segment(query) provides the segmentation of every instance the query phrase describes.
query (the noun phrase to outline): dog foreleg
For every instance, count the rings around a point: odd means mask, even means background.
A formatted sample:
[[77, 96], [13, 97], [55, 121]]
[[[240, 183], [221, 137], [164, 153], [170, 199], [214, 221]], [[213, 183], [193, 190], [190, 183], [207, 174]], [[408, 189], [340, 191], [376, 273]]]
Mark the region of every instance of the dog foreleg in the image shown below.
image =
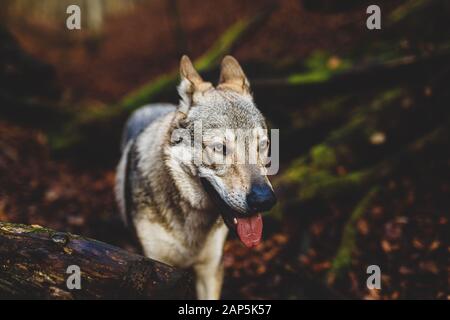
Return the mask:
[[196, 280], [196, 285], [197, 299], [202, 300], [216, 300], [220, 299], [221, 290], [223, 279], [223, 265], [221, 261], [218, 265], [211, 264], [207, 264], [199, 265], [195, 266]]
[[220, 298], [223, 279], [223, 265], [222, 261], [223, 249], [224, 244], [228, 230], [226, 226], [223, 224], [213, 231], [206, 240], [205, 245], [200, 255], [199, 255], [197, 263], [193, 266], [196, 274], [196, 284], [197, 298], [203, 300], [216, 300]]

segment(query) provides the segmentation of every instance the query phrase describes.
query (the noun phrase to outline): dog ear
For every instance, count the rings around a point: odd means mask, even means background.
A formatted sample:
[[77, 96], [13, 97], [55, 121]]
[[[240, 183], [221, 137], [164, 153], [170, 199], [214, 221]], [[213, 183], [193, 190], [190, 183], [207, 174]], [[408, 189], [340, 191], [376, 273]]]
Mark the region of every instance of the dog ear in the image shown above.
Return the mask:
[[204, 81], [195, 69], [191, 61], [187, 55], [183, 55], [180, 62], [180, 75], [181, 81], [178, 87], [178, 91], [181, 98], [180, 105], [180, 109], [183, 113], [187, 113], [190, 107], [193, 103], [195, 94], [204, 92], [212, 88], [212, 84]]
[[221, 71], [218, 89], [226, 89], [234, 91], [243, 94], [250, 94], [250, 86], [249, 82], [237, 60], [230, 55], [224, 57], [221, 64]]

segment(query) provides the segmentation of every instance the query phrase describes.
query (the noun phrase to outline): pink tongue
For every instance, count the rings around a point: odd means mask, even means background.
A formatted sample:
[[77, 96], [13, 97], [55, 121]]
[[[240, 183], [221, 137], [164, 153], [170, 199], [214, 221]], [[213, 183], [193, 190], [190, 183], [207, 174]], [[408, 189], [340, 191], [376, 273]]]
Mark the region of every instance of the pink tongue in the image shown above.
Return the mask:
[[256, 215], [248, 218], [237, 218], [237, 232], [240, 239], [244, 244], [246, 246], [250, 248], [258, 245], [261, 240], [263, 224], [261, 214]]

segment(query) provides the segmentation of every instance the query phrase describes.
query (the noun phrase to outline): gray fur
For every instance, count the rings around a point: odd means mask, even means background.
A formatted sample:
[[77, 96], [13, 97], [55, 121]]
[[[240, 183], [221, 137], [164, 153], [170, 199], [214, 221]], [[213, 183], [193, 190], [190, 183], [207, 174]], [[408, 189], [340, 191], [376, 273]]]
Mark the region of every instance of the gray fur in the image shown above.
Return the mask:
[[125, 127], [123, 131], [121, 143], [121, 151], [123, 152], [127, 144], [130, 140], [134, 139], [152, 122], [158, 118], [170, 112], [173, 112], [176, 108], [176, 106], [171, 104], [161, 104], [149, 104], [142, 107], [133, 112], [127, 121]]
[[[223, 276], [222, 255], [223, 247], [228, 230], [216, 206], [210, 199], [200, 180], [200, 176], [205, 177], [225, 202], [237, 212], [245, 213], [248, 209], [246, 205], [245, 197], [255, 176], [254, 172], [259, 166], [235, 165], [220, 165], [198, 164], [181, 156], [192, 153], [191, 143], [182, 139], [174, 143], [171, 139], [172, 131], [177, 128], [186, 128], [192, 131], [194, 122], [201, 120], [205, 129], [212, 128], [223, 129], [266, 128], [265, 120], [254, 104], [248, 88], [248, 81], [232, 78], [238, 76], [244, 77], [242, 71], [235, 68], [234, 62], [227, 58], [228, 68], [233, 72], [223, 77], [227, 81], [216, 88], [202, 81], [187, 58], [183, 57], [181, 74], [182, 80], [179, 89], [181, 99], [179, 108], [167, 104], [149, 105], [137, 110], [128, 121], [124, 130], [122, 144], [123, 153], [117, 170], [116, 181], [116, 196], [123, 219], [133, 226], [144, 250], [145, 256], [179, 267], [193, 267], [197, 276], [196, 284], [198, 297], [204, 299], [219, 299]], [[204, 134], [205, 141], [216, 139], [216, 136]], [[241, 84], [246, 85], [241, 92]]]

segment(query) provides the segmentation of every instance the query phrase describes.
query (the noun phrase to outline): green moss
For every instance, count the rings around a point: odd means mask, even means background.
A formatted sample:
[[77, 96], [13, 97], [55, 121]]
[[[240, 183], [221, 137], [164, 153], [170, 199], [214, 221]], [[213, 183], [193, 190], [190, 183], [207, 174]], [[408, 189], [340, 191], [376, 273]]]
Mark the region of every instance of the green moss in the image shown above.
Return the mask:
[[331, 269], [329, 270], [328, 277], [339, 277], [345, 269], [351, 266], [352, 255], [356, 245], [356, 223], [363, 215], [366, 212], [378, 193], [379, 189], [378, 187], [373, 187], [361, 200], [355, 207], [351, 215], [344, 228], [340, 244], [334, 259], [333, 258]]
[[329, 62], [332, 57], [328, 54], [321, 51], [315, 51], [305, 62], [306, 72], [293, 74], [287, 78], [288, 83], [296, 85], [301, 84], [315, 83], [327, 81], [332, 76], [338, 73], [348, 69], [351, 65], [350, 60], [339, 60], [336, 66], [330, 66]]
[[[178, 70], [175, 70], [159, 77], [129, 94], [118, 103], [114, 105], [101, 108], [92, 108], [87, 111], [75, 115], [73, 120], [63, 126], [61, 130], [49, 134], [49, 145], [55, 151], [67, 149], [74, 145], [81, 143], [88, 138], [83, 130], [83, 126], [100, 122], [108, 123], [107, 122], [116, 118], [127, 115], [136, 109], [145, 104], [156, 101], [160, 94], [175, 87], [179, 79]], [[233, 46], [249, 27], [254, 24], [257, 18], [240, 20], [228, 28], [211, 47], [208, 51], [194, 62], [194, 64], [199, 72], [206, 71], [215, 67], [219, 62], [221, 58], [231, 50]]]
[[270, 210], [269, 215], [274, 218], [280, 221], [282, 221], [283, 217], [283, 209], [281, 204], [279, 203], [281, 202], [277, 202], [277, 204]]
[[328, 146], [324, 145], [318, 145], [314, 147], [313, 147], [310, 152], [312, 161], [314, 166], [319, 169], [330, 169], [336, 166], [337, 162], [337, 158], [334, 149]]
[[296, 166], [294, 165], [289, 168], [284, 174], [281, 180], [284, 182], [291, 183], [296, 183], [302, 181], [309, 174], [310, 170], [311, 169], [305, 166]]
[[330, 73], [323, 70], [317, 70], [315, 71], [302, 74], [296, 74], [289, 76], [288, 81], [291, 84], [303, 84], [310, 83], [323, 82], [329, 79], [330, 77]]
[[300, 183], [299, 191], [298, 196], [301, 201], [309, 200], [314, 198], [321, 194], [324, 188], [328, 188], [327, 186], [332, 184], [335, 180], [334, 176], [328, 172], [323, 170], [315, 172], [313, 170], [309, 170], [307, 175], [304, 176]]
[[13, 224], [15, 223], [0, 222], [0, 230], [5, 231], [3, 232], [18, 233], [45, 233], [49, 234], [54, 231], [50, 229], [41, 226], [35, 225]]
[[224, 54], [230, 51], [232, 47], [248, 28], [252, 21], [251, 19], [244, 19], [239, 21], [232, 25], [229, 29], [225, 31], [222, 35], [216, 42], [207, 52], [194, 62], [194, 64], [198, 71], [205, 71], [209, 69], [216, 64], [217, 64]]
[[330, 133], [323, 143], [330, 144], [334, 144], [339, 143], [351, 136], [358, 134], [366, 134], [373, 131], [379, 114], [386, 108], [392, 105], [397, 106], [394, 102], [404, 94], [404, 91], [398, 88], [394, 88], [377, 95], [371, 102], [369, 106], [362, 106], [356, 109], [353, 114], [344, 126], [334, 130]]
[[402, 20], [411, 14], [422, 8], [426, 4], [430, 3], [430, 0], [410, 0], [403, 4], [398, 7], [389, 14], [388, 19], [389, 22], [394, 23], [398, 22]]
[[[227, 29], [211, 47], [206, 53], [194, 61], [194, 65], [199, 72], [207, 71], [217, 65], [222, 57], [231, 50], [237, 39], [240, 37], [250, 24], [251, 20], [247, 19], [244, 19], [237, 22]], [[120, 109], [130, 112], [146, 103], [153, 101], [154, 99], [159, 93], [167, 88], [175, 86], [178, 80], [178, 70], [158, 77], [157, 79], [126, 96], [119, 105]]]
[[371, 106], [370, 109], [374, 111], [378, 111], [380, 110], [387, 105], [388, 105], [393, 102], [400, 97], [405, 93], [403, 89], [399, 88], [395, 88], [393, 89], [387, 90], [377, 95], [377, 97], [371, 102]]
[[126, 96], [119, 104], [117, 108], [123, 111], [128, 113], [145, 104], [155, 100], [156, 96], [166, 89], [171, 87], [175, 87], [178, 79], [178, 72], [172, 72], [161, 76], [157, 78], [149, 84], [148, 84]]
[[302, 178], [299, 183], [298, 192], [299, 201], [305, 201], [317, 198], [322, 198], [327, 199], [342, 193], [348, 192], [350, 190], [354, 190], [364, 186], [371, 175], [371, 170], [364, 170], [351, 173], [341, 177], [333, 174], [325, 170], [309, 170]]

